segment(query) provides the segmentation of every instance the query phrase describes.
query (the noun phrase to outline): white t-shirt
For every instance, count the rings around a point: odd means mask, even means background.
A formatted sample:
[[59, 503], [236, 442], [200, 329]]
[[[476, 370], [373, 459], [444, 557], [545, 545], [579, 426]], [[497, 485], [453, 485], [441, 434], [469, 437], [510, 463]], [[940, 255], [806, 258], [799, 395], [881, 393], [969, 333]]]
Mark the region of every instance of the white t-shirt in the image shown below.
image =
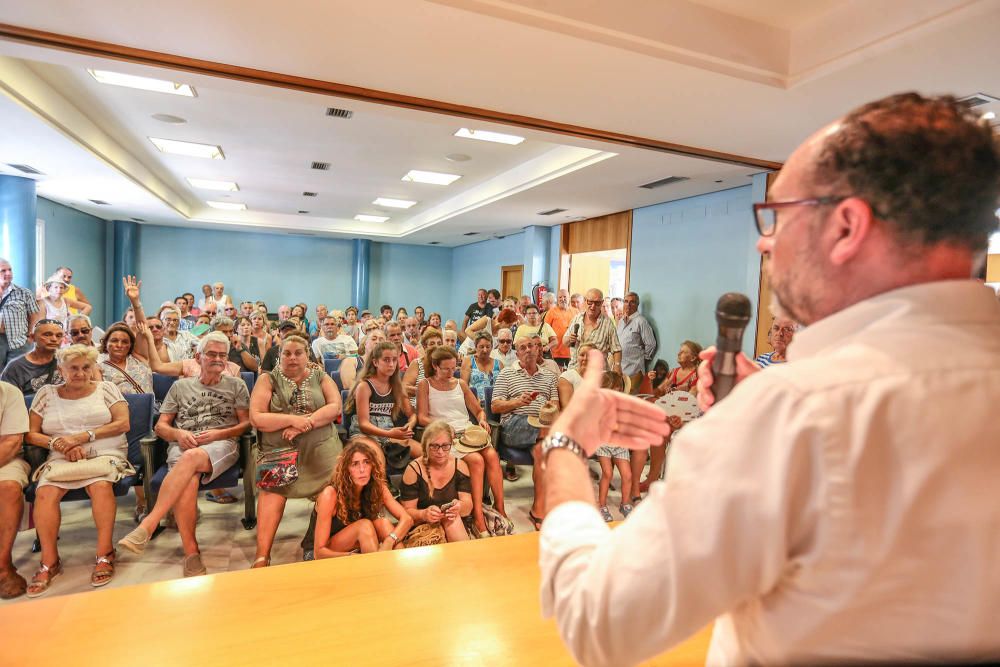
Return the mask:
[[312, 350], [317, 360], [322, 360], [324, 353], [334, 353], [339, 357], [344, 357], [358, 353], [358, 346], [352, 337], [344, 334], [339, 334], [335, 339], [331, 340], [324, 337], [318, 337], [312, 343]]

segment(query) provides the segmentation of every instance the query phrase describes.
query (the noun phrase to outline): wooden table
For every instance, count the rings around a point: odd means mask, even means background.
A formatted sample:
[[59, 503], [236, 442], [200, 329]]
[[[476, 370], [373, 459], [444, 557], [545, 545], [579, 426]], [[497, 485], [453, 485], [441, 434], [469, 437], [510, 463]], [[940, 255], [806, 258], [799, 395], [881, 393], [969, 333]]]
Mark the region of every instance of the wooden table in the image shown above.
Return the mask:
[[[539, 606], [538, 533], [227, 573], [22, 602], [0, 608], [0, 664], [24, 666], [73, 665], [171, 666], [278, 665], [395, 665], [418, 666], [573, 665], [573, 661], [561, 643], [553, 621], [541, 619]], [[649, 665], [703, 665], [710, 635], [708, 628]], [[128, 568], [127, 557], [118, 567]]]

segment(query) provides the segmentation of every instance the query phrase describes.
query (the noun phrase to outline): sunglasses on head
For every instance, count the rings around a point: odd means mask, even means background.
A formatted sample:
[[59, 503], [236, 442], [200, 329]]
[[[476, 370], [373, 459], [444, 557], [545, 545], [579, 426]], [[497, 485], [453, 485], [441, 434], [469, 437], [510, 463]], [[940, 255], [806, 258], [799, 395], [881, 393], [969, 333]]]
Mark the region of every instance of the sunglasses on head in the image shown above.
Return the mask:
[[41, 319], [34, 325], [33, 331], [35, 331], [40, 327], [46, 325], [57, 325], [61, 327], [64, 325], [60, 320], [52, 319]]

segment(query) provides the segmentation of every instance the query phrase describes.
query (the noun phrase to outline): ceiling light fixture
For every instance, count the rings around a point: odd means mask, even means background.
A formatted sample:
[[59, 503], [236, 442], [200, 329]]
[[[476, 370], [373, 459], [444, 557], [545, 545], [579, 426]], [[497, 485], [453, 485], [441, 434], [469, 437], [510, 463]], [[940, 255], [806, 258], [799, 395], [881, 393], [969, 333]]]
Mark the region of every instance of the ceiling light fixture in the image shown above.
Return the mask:
[[406, 209], [410, 208], [419, 202], [414, 201], [382, 197], [380, 197], [372, 202], [374, 205], [395, 208]]
[[208, 201], [206, 202], [210, 207], [222, 210], [246, 210], [247, 208], [246, 204], [242, 203], [232, 202]]
[[470, 156], [466, 154], [456, 153], [445, 155], [445, 159], [452, 162], [465, 162], [471, 160]]
[[148, 137], [157, 149], [164, 153], [194, 157], [223, 160], [225, 157], [220, 146], [190, 142], [158, 138]]
[[368, 222], [379, 223], [384, 222], [390, 219], [389, 217], [385, 216], [380, 216], [363, 214], [359, 214], [354, 216], [355, 220], [363, 222]]
[[120, 73], [102, 70], [88, 69], [88, 73], [99, 83], [156, 92], [192, 97], [196, 97], [196, 92], [192, 86], [184, 84], [158, 79]]
[[209, 190], [226, 191], [232, 192], [239, 191], [239, 187], [237, 183], [233, 182], [212, 180], [206, 179], [188, 178], [186, 179], [192, 187]]
[[470, 128], [461, 128], [453, 135], [458, 137], [511, 145], [517, 145], [523, 142], [526, 138], [519, 136], [495, 132], [469, 129]]
[[996, 113], [992, 111], [990, 111], [983, 114], [982, 114], [981, 118], [985, 120], [992, 120], [996, 118]]
[[187, 120], [181, 117], [170, 114], [161, 113], [151, 114], [151, 118], [158, 121], [171, 124], [183, 124], [187, 122]]
[[458, 175], [435, 172], [416, 170], [411, 170], [400, 180], [411, 182], [439, 185], [449, 185], [462, 177]]

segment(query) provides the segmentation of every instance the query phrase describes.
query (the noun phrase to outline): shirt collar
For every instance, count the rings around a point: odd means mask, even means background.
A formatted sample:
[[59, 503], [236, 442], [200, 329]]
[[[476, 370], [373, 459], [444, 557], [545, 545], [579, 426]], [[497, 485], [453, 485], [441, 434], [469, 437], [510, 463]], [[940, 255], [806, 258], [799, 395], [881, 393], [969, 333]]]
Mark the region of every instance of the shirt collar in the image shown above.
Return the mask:
[[852, 305], [807, 327], [796, 334], [786, 353], [789, 361], [816, 355], [830, 348], [841, 346], [880, 329], [892, 329], [902, 325], [907, 327], [923, 323], [973, 323], [996, 322], [996, 294], [980, 282], [970, 279], [939, 281], [908, 286], [888, 291]]

